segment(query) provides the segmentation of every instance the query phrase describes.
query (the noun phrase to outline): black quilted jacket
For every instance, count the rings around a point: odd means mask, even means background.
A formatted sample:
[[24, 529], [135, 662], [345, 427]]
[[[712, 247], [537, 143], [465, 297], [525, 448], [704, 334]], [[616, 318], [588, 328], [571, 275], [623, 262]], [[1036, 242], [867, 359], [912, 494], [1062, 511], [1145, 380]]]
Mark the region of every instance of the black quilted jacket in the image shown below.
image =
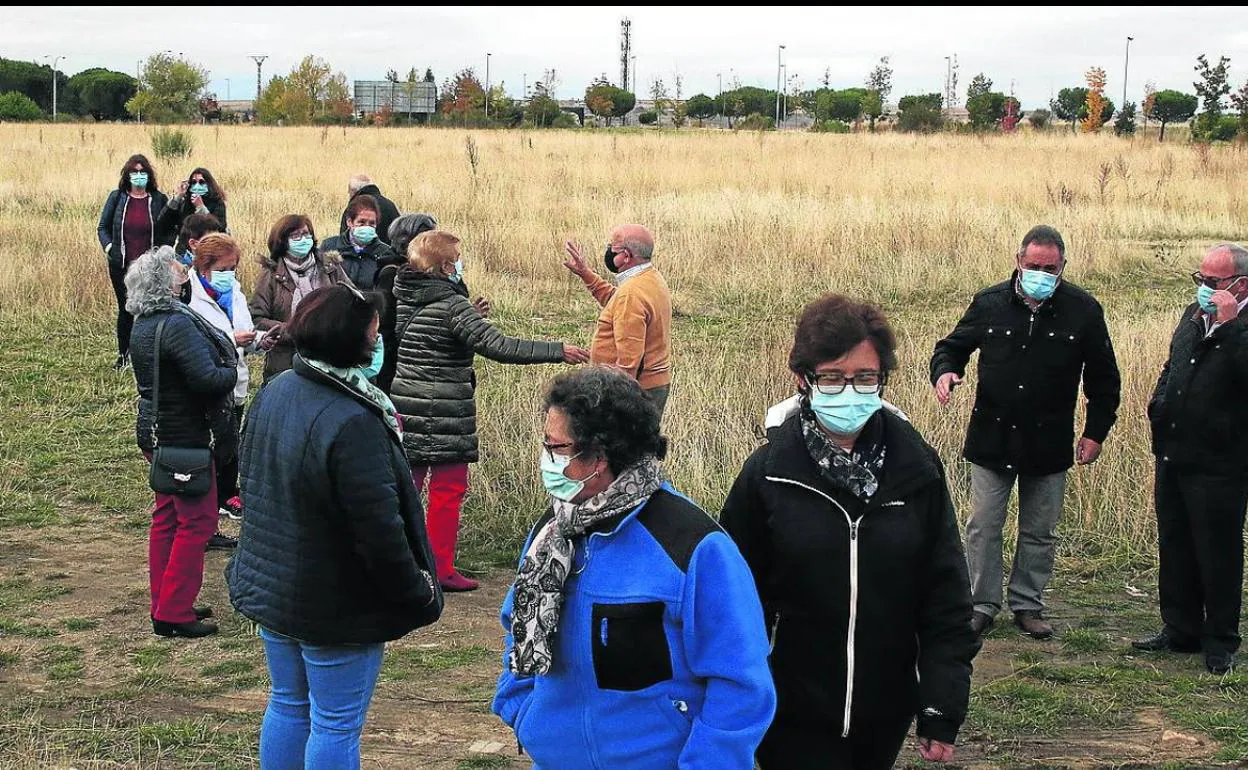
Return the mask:
[[257, 394], [247, 418], [240, 456], [241, 495], [247, 513], [236, 552], [226, 572], [231, 602], [241, 614], [271, 631], [314, 644], [371, 644], [394, 640], [439, 618], [443, 602], [433, 569], [420, 498], [396, 434], [386, 425], [380, 409], [337, 380], [313, 368], [296, 355], [293, 368], [277, 376]]
[[211, 434], [215, 434], [217, 457], [225, 460], [232, 456], [237, 442], [233, 420], [233, 392], [237, 376], [237, 349], [209, 324], [184, 306], [173, 306], [168, 310], [137, 317], [131, 335], [131, 356], [139, 397], [136, 435], [138, 447], [151, 451], [153, 414], [152, 391], [155, 357], [155, 334], [161, 318], [167, 319], [161, 342], [161, 363], [159, 440], [163, 445], [188, 448], [209, 446]]
[[394, 292], [397, 302], [395, 323], [398, 342], [396, 373], [389, 393], [403, 419], [405, 451], [412, 465], [475, 462], [479, 456], [475, 414], [473, 358], [475, 353], [503, 363], [529, 364], [562, 362], [563, 343], [527, 340], [506, 336], [482, 317], [470, 303], [462, 286], [442, 277], [431, 275], [403, 266], [396, 277]]

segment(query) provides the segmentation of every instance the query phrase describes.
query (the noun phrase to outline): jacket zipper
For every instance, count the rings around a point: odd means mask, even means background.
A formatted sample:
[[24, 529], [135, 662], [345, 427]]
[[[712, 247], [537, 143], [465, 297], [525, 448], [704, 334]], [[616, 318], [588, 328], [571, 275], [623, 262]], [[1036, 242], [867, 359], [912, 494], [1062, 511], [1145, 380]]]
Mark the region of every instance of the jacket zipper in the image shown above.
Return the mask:
[[855, 657], [855, 645], [858, 593], [858, 533], [861, 517], [856, 520], [851, 518], [847, 510], [835, 499], [818, 489], [794, 480], [770, 476], [765, 476], [767, 480], [778, 483], [788, 484], [806, 489], [826, 499], [842, 512], [849, 528], [850, 540], [850, 559], [849, 572], [850, 586], [849, 619], [846, 647], [847, 662], [845, 704], [843, 722], [842, 738], [848, 738], [850, 730], [854, 689]]

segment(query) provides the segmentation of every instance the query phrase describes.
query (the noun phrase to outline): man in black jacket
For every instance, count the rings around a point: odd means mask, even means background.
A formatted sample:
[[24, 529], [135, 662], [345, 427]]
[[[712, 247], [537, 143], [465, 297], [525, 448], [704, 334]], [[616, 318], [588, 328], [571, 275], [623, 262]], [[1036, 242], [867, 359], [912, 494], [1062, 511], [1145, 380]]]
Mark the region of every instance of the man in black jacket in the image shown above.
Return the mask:
[[[349, 194], [348, 206], [355, 197], [361, 195], [370, 195], [376, 200], [379, 208], [379, 220], [376, 226], [378, 239], [388, 246], [390, 244], [389, 229], [392, 222], [400, 216], [398, 208], [392, 201], [381, 194], [379, 189], [366, 174], [356, 174], [350, 178], [348, 186]], [[340, 224], [339, 232], [345, 232], [348, 228], [349, 212], [344, 209]]]
[[[1066, 474], [1073, 460], [1084, 466], [1095, 461], [1115, 419], [1120, 400], [1120, 376], [1101, 306], [1089, 293], [1060, 278], [1066, 264], [1064, 240], [1055, 229], [1041, 224], [1024, 236], [1012, 279], [979, 292], [952, 333], [936, 345], [929, 371], [937, 399], [946, 406], [954, 387], [960, 384], [971, 353], [980, 350], [976, 397], [963, 455], [972, 465], [972, 515], [967, 525], [966, 540], [974, 607], [972, 626], [982, 635], [1002, 607], [1002, 529], [1011, 492], [1017, 479], [1020, 500], [1019, 535], [1009, 588], [1009, 602], [1016, 624], [1032, 638], [1050, 638], [1054, 629], [1043, 617], [1043, 593], [1052, 573]], [[1081, 377], [1087, 404], [1083, 434], [1075, 445], [1073, 428]]]
[[326, 239], [320, 246], [321, 253], [337, 252], [341, 257], [343, 270], [357, 288], [365, 292], [375, 291], [378, 275], [383, 267], [403, 262], [387, 244], [381, 241], [379, 228], [380, 220], [380, 204], [371, 195], [360, 194], [351, 199], [346, 211], [347, 225], [338, 235]]
[[1248, 496], [1248, 379], [1248, 251], [1236, 244], [1222, 244], [1207, 253], [1194, 277], [1197, 302], [1186, 309], [1172, 337], [1169, 359], [1164, 365], [1148, 407], [1156, 465], [1155, 490], [1160, 556], [1159, 597], [1163, 628], [1159, 634], [1134, 642], [1135, 648], [1154, 651], [1197, 652], [1203, 648], [1207, 669], [1218, 676], [1231, 672], [1240, 640], [1239, 631], [1244, 563], [1243, 533]]

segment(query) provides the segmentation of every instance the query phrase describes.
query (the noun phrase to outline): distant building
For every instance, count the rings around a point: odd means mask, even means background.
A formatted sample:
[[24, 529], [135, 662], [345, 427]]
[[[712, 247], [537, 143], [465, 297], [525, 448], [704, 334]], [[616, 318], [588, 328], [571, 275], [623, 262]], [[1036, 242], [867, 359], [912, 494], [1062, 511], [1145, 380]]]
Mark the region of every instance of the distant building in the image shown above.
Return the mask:
[[355, 80], [353, 86], [353, 102], [356, 113], [373, 114], [387, 107], [394, 113], [407, 116], [426, 115], [436, 113], [437, 99], [437, 89], [435, 83], [422, 81], [417, 82], [380, 80], [367, 81]]
[[219, 100], [217, 104], [223, 114], [230, 113], [236, 116], [236, 120], [243, 122], [249, 122], [255, 119], [255, 111], [254, 100]]

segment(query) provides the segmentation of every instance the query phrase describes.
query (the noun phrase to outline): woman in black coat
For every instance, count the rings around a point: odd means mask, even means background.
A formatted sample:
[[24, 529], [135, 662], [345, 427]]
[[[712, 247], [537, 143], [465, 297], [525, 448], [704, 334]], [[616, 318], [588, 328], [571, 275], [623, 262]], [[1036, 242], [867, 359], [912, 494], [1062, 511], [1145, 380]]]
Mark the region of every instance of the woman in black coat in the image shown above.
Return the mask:
[[159, 243], [157, 222], [166, 207], [166, 197], [158, 188], [156, 173], [144, 155], [137, 154], [130, 157], [122, 167], [118, 184], [106, 199], [97, 227], [98, 240], [106, 256], [110, 280], [115, 294], [118, 308], [116, 326], [118, 353], [114, 368], [120, 370], [129, 362], [130, 339], [134, 318], [126, 309], [125, 273], [130, 264]]
[[778, 699], [777, 715], [757, 754], [763, 770], [892, 768], [914, 718], [921, 753], [925, 760], [949, 761], [968, 703], [972, 660], [979, 646], [971, 627], [969, 580], [957, 523], [939, 456], [903, 417], [882, 407], [880, 394], [895, 363], [895, 339], [879, 309], [830, 293], [808, 304], [799, 321], [788, 361], [800, 394], [800, 408], [768, 431], [768, 441], [747, 460], [725, 503], [720, 522], [737, 543], [754, 574], [772, 639], [771, 663]]
[[189, 245], [179, 236], [182, 226], [187, 217], [193, 214], [210, 214], [216, 218], [223, 232], [228, 232], [226, 195], [210, 171], [202, 167], [196, 167], [188, 178], [180, 183], [176, 194], [171, 198], [157, 221], [157, 236], [160, 243], [174, 246], [179, 257], [188, 251]]
[[[135, 317], [131, 346], [139, 403], [136, 431], [138, 445], [150, 461], [157, 445], [185, 449], [212, 449], [213, 466], [231, 459], [237, 445], [237, 427], [234, 421], [233, 394], [237, 376], [235, 344], [178, 299], [188, 274], [169, 247], [162, 247], [137, 259], [126, 274], [127, 308]], [[204, 620], [212, 611], [193, 605], [202, 584], [205, 548], [217, 528], [218, 511], [215, 474], [211, 467], [202, 471], [213, 479], [206, 493], [197, 497], [156, 492], [149, 538], [149, 566], [151, 586], [151, 613], [154, 633], [164, 636], [201, 637], [217, 632], [216, 626]], [[155, 378], [159, 366], [158, 392]]]

